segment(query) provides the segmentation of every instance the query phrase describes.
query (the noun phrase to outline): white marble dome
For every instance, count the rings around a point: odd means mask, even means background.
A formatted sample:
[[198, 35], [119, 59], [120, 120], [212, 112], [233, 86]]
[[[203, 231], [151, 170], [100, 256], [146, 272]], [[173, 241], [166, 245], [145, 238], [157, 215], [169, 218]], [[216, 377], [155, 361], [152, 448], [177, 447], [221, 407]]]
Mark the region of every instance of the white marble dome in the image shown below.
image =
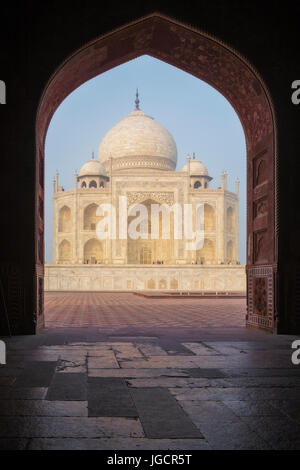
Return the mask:
[[98, 160], [92, 159], [91, 160], [87, 161], [82, 167], [80, 171], [79, 176], [105, 176], [106, 174], [106, 169]]
[[[204, 164], [200, 161], [195, 159], [191, 159], [193, 160], [190, 160], [190, 173], [191, 175], [204, 176], [209, 176], [208, 171]], [[187, 165], [186, 163], [182, 169], [182, 171], [187, 171]]]
[[177, 149], [176, 144], [171, 134], [160, 124], [148, 115], [136, 108], [133, 112], [126, 116], [107, 133], [103, 139], [99, 148], [98, 157], [99, 161], [108, 169], [111, 156], [113, 169], [137, 169], [135, 168], [166, 170], [175, 170], [177, 161]]

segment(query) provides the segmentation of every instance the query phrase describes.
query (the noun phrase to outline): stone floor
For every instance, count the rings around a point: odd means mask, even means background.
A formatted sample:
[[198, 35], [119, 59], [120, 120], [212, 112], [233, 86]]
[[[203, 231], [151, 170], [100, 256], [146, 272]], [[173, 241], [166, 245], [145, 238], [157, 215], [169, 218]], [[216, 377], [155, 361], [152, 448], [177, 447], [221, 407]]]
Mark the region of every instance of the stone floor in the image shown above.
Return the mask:
[[108, 292], [45, 292], [46, 327], [83, 327], [87, 326], [102, 327], [130, 327], [143, 326], [152, 327], [156, 326], [165, 327], [195, 326], [216, 327], [243, 326], [246, 312], [246, 300], [237, 298], [220, 299], [194, 298], [172, 299], [168, 298], [158, 299], [140, 297], [132, 293]]
[[[172, 310], [163, 300], [152, 310], [143, 298], [138, 310], [145, 322], [141, 325], [136, 310], [122, 314], [120, 308], [116, 318], [125, 319], [115, 326], [111, 318], [104, 315], [106, 327], [48, 328], [38, 336], [4, 338], [7, 344], [7, 364], [0, 367], [0, 449], [106, 449], [111, 450], [170, 449], [174, 450], [211, 449], [300, 449], [300, 366], [294, 366], [291, 361], [291, 343], [294, 338], [287, 336], [275, 336], [262, 332], [232, 325], [210, 327], [219, 323], [221, 305], [213, 301], [210, 321], [203, 326], [197, 326], [196, 305], [188, 299], [176, 311], [174, 325], [163, 317], [164, 311], [170, 320]], [[189, 310], [194, 320], [177, 327], [178, 316], [183, 319]], [[112, 295], [111, 302], [117, 313], [120, 300]], [[73, 305], [85, 301], [74, 296]], [[206, 304], [201, 303], [201, 308], [205, 315]], [[231, 310], [226, 314], [229, 319], [234, 316]], [[162, 327], [158, 322], [160, 310]], [[68, 308], [68, 316], [72, 315], [72, 310]], [[134, 325], [132, 318], [138, 318]]]

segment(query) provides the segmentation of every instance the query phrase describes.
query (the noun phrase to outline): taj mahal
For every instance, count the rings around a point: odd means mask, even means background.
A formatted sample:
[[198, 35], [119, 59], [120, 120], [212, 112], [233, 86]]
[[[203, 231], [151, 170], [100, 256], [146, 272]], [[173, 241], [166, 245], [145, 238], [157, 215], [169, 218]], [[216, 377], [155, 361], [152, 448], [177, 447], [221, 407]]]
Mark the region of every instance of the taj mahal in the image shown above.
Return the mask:
[[[53, 181], [53, 264], [45, 265], [45, 289], [55, 291], [65, 290], [72, 291], [149, 291], [245, 292], [246, 288], [245, 266], [239, 263], [239, 180], [236, 181], [236, 192], [230, 192], [227, 187], [227, 173], [222, 173], [219, 188], [210, 188], [212, 179], [207, 168], [195, 155], [187, 156], [185, 165], [177, 171], [177, 147], [174, 139], [167, 129], [140, 109], [139, 97], [137, 92], [134, 110], [122, 119], [104, 136], [100, 145], [97, 159], [93, 155], [74, 176], [74, 188], [66, 190], [60, 185], [58, 171]], [[172, 208], [177, 207], [191, 207], [191, 231], [195, 230], [197, 209], [202, 206], [203, 226], [203, 239], [201, 244], [187, 250], [187, 229], [188, 221], [183, 214], [183, 236], [177, 236], [179, 220]], [[105, 210], [99, 212], [99, 207], [115, 207], [113, 236], [99, 237], [98, 227], [105, 217]], [[165, 236], [165, 228], [163, 224], [164, 210], [169, 211], [169, 236]], [[127, 233], [127, 228], [134, 225], [141, 233], [131, 238]], [[145, 234], [141, 228], [145, 224], [141, 215], [141, 205], [148, 215]], [[158, 207], [156, 223], [151, 207]], [[156, 236], [150, 236], [156, 226]]]

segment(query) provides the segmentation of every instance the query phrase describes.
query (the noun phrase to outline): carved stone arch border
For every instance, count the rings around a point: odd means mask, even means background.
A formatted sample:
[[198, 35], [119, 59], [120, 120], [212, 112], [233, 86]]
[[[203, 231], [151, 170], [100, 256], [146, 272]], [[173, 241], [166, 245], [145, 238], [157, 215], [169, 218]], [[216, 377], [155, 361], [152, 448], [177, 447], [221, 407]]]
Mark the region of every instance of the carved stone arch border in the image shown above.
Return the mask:
[[[278, 188], [277, 184], [276, 127], [274, 107], [266, 85], [259, 74], [244, 56], [216, 37], [158, 13], [153, 13], [121, 27], [88, 43], [68, 57], [55, 72], [49, 81], [41, 98], [36, 120], [36, 241], [36, 247], [43, 233], [43, 219], [38, 214], [39, 198], [43, 197], [44, 188], [43, 177], [44, 146], [47, 129], [54, 112], [63, 100], [74, 90], [86, 81], [114, 67], [145, 54], [152, 56], [179, 68], [206, 82], [218, 90], [232, 105], [239, 117], [245, 133], [247, 152], [247, 251], [248, 306], [247, 324], [276, 331], [278, 320], [276, 306], [275, 288], [277, 277], [277, 249], [278, 227], [277, 208]], [[36, 249], [36, 277], [43, 276], [43, 261], [38, 255], [41, 250]], [[261, 295], [263, 285], [266, 285], [266, 298], [274, 300], [260, 303], [255, 297]], [[38, 286], [43, 284], [37, 282], [37, 300], [39, 297]], [[263, 202], [264, 214], [257, 210], [262, 207]], [[252, 305], [260, 305], [259, 310]]]
[[127, 203], [128, 207], [132, 205], [139, 204], [143, 204], [149, 200], [153, 200], [156, 204], [166, 204], [170, 206], [174, 204], [174, 193], [169, 191], [147, 191], [149, 192], [143, 191], [129, 191], [126, 193], [127, 199]]

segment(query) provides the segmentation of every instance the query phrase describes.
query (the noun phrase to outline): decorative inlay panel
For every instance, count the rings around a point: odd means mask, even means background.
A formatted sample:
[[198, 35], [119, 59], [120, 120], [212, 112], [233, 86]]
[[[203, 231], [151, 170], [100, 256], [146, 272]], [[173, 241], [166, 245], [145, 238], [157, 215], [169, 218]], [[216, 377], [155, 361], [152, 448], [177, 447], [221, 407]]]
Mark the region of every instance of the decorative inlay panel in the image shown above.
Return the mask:
[[254, 295], [253, 308], [253, 312], [255, 315], [259, 315], [266, 316], [267, 314], [267, 278], [265, 277], [256, 277], [258, 278], [253, 278], [253, 291]]
[[265, 155], [267, 151], [268, 150], [264, 150], [264, 151], [259, 153], [253, 160], [253, 187], [255, 187], [262, 183], [266, 181], [268, 176], [267, 173], [267, 163]]
[[247, 324], [271, 329], [274, 327], [274, 312], [273, 291], [274, 287], [273, 277], [274, 275], [272, 266], [259, 266], [261, 267], [248, 268], [247, 271], [248, 297], [248, 305]]
[[128, 203], [128, 205], [141, 203], [142, 202], [148, 199], [153, 199], [159, 202], [160, 203], [165, 203], [169, 205], [175, 204], [174, 203], [174, 194], [171, 192], [162, 192], [151, 191], [147, 192], [129, 192], [126, 194]]
[[267, 197], [263, 197], [258, 200], [254, 202], [253, 209], [253, 217], [255, 218], [263, 216], [267, 214], [268, 210], [268, 202]]
[[[140, 168], [149, 168], [159, 170], [169, 170], [171, 171], [175, 169], [175, 163], [168, 159], [163, 157], [155, 157], [153, 158], [145, 156], [137, 156], [132, 157], [114, 158], [112, 165], [113, 170], [124, 170]], [[109, 170], [109, 166], [106, 162], [106, 169]]]
[[255, 263], [259, 262], [262, 263], [266, 261], [267, 246], [268, 240], [268, 234], [267, 229], [266, 229], [255, 232], [254, 231], [253, 238], [253, 262]]

